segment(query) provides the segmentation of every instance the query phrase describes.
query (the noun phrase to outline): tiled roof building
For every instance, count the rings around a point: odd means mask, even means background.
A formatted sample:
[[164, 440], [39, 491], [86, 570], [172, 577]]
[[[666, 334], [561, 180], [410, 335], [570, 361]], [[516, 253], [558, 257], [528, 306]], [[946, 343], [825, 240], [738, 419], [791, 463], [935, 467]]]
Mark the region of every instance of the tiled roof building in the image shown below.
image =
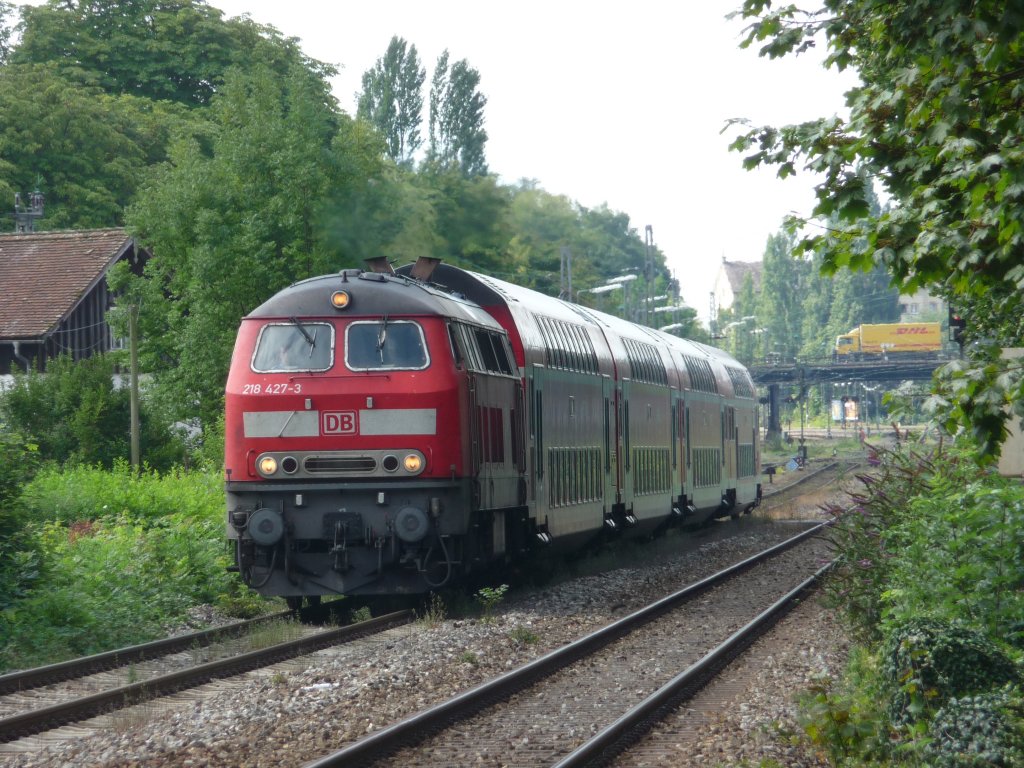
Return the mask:
[[723, 257], [721, 267], [715, 279], [713, 290], [716, 310], [730, 309], [742, 287], [747, 275], [751, 276], [755, 294], [759, 293], [760, 289], [763, 262], [752, 262], [728, 261]]
[[124, 259], [130, 259], [134, 271], [140, 271], [146, 256], [123, 228], [45, 232], [0, 235], [0, 373], [9, 373], [13, 369], [44, 369], [46, 360], [67, 352], [78, 359], [109, 350], [113, 342], [105, 316], [112, 303], [105, 279], [110, 267]]

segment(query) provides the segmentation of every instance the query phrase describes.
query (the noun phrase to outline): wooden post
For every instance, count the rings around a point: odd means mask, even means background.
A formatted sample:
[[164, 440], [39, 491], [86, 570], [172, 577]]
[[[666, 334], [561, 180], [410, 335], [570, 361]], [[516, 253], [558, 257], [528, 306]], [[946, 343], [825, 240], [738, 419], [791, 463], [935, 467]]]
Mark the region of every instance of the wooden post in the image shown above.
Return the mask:
[[141, 467], [140, 454], [140, 428], [139, 405], [138, 364], [138, 335], [137, 331], [138, 311], [138, 305], [134, 304], [129, 306], [130, 381], [130, 443], [131, 463], [136, 475], [140, 472]]

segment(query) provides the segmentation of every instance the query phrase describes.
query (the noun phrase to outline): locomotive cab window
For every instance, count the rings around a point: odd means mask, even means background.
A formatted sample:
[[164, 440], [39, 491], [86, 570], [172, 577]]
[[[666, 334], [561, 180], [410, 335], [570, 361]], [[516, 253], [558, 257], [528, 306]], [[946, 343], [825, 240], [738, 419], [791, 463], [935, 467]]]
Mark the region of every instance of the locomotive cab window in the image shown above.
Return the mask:
[[460, 323], [451, 323], [449, 327], [449, 335], [457, 365], [465, 361], [468, 365], [469, 369], [478, 372], [494, 373], [513, 376], [515, 372], [513, 353], [505, 336], [492, 330], [467, 326]]
[[251, 363], [252, 370], [259, 373], [282, 372], [316, 372], [329, 370], [333, 364], [334, 338], [334, 327], [326, 323], [294, 320], [287, 323], [275, 323], [264, 326], [260, 333]]
[[348, 368], [355, 371], [376, 370], [421, 370], [429, 366], [429, 358], [422, 328], [417, 322], [385, 319], [378, 321], [359, 321], [351, 323], [346, 330], [345, 361]]

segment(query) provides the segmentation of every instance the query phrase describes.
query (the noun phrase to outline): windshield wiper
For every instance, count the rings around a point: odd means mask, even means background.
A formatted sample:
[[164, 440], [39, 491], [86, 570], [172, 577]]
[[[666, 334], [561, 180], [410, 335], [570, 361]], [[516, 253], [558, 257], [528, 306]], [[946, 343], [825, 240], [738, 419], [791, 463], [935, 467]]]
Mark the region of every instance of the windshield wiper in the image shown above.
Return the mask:
[[310, 346], [311, 352], [315, 342], [315, 337], [309, 333], [295, 316], [291, 316], [289, 319], [298, 329]]
[[382, 319], [380, 331], [379, 330], [377, 341], [377, 350], [380, 356], [381, 361], [383, 364], [383, 349], [386, 341], [387, 333], [388, 316], [385, 314]]

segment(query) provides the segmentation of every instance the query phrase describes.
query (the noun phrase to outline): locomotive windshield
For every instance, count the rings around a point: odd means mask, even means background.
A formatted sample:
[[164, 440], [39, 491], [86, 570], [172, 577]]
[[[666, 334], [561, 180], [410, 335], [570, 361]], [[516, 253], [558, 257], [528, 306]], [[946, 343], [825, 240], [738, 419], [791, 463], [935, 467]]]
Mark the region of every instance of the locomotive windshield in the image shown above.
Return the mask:
[[351, 323], [346, 330], [345, 361], [350, 370], [391, 370], [396, 369], [417, 370], [426, 368], [430, 364], [422, 329], [419, 324], [411, 321], [394, 321], [386, 317], [379, 321]]
[[267, 324], [261, 331], [252, 360], [252, 369], [257, 372], [327, 371], [333, 365], [334, 329], [330, 324], [305, 322], [294, 319], [288, 323]]

